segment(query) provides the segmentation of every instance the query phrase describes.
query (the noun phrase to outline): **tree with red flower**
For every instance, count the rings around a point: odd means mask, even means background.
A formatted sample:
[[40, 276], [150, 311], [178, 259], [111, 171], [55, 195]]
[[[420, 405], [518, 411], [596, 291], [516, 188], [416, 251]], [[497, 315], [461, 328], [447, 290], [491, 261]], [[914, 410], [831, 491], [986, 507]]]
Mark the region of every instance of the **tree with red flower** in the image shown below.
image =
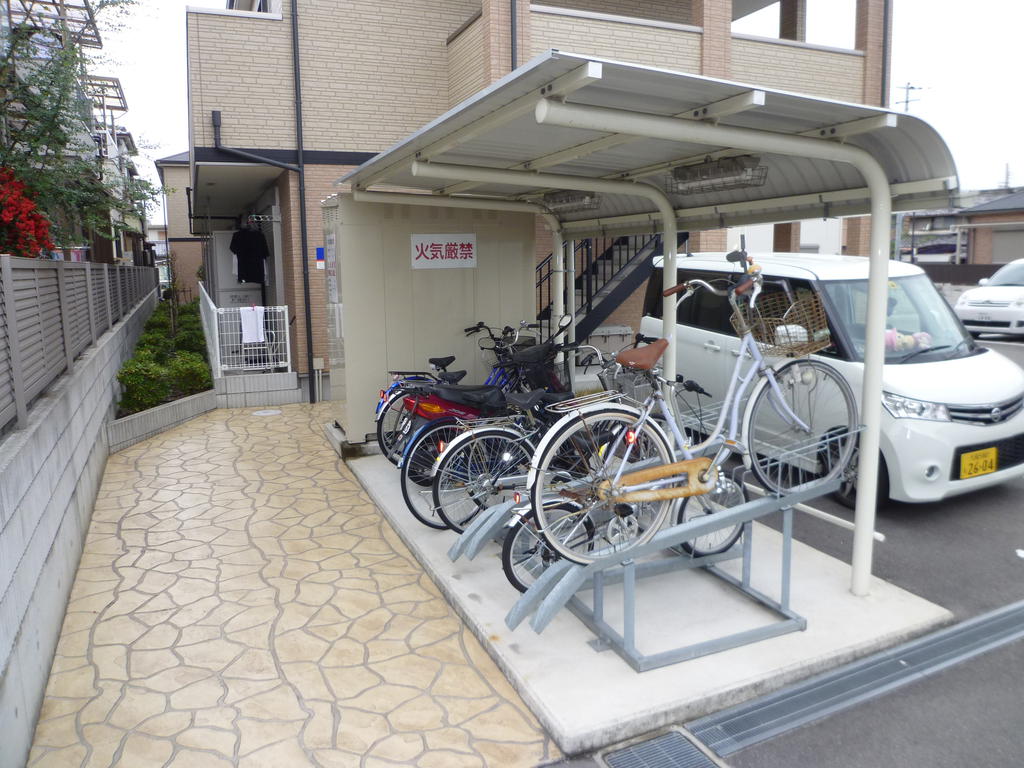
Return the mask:
[[31, 258], [38, 257], [42, 250], [49, 250], [54, 247], [50, 237], [50, 225], [48, 219], [39, 212], [35, 203], [26, 193], [26, 186], [17, 179], [11, 169], [4, 167], [0, 169], [0, 252]]

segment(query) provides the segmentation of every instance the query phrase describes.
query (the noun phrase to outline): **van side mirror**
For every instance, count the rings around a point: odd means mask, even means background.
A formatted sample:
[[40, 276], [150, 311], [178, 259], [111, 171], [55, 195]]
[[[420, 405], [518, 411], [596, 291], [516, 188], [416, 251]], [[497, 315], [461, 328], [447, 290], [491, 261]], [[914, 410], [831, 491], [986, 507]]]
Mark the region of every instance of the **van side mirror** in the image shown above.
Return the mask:
[[745, 252], [740, 250], [736, 250], [727, 254], [726, 258], [728, 262], [735, 263], [740, 263], [745, 262], [747, 256]]
[[988, 278], [980, 278], [978, 282], [978, 286], [983, 286], [987, 285], [990, 281], [990, 279]]

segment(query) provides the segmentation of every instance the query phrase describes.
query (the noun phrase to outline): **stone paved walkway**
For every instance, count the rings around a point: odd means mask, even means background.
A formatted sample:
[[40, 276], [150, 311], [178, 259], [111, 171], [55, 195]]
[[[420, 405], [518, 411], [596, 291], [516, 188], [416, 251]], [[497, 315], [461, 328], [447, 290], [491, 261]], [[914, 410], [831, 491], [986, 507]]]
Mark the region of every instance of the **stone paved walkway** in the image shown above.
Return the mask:
[[280, 768], [414, 765], [424, 768], [474, 766], [531, 766], [557, 757], [557, 750], [470, 632], [461, 623], [322, 436], [324, 407], [284, 406], [277, 415], [255, 415], [252, 409], [216, 411], [110, 457], [66, 616], [36, 732], [29, 766], [219, 767], [232, 765]]

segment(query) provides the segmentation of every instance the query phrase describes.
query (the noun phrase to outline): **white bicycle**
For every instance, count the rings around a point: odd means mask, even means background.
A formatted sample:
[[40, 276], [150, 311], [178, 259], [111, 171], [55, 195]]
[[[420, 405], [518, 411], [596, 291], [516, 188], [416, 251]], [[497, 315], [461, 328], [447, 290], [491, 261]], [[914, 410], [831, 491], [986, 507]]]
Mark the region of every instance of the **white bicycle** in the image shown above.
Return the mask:
[[[732, 324], [743, 341], [715, 427], [695, 445], [685, 434], [663, 395], [669, 383], [654, 369], [669, 343], [665, 339], [617, 355], [618, 363], [648, 379], [650, 393], [642, 403], [603, 403], [574, 410], [555, 423], [537, 447], [528, 479], [531, 502], [540, 532], [554, 551], [572, 561], [584, 564], [613, 554], [618, 555], [651, 539], [675, 509], [677, 522], [739, 504], [746, 498], [741, 486], [719, 469], [730, 454], [738, 454], [767, 492], [781, 495], [834, 479], [847, 468], [853, 453], [859, 428], [854, 394], [841, 374], [824, 362], [803, 357], [771, 366], [765, 357], [806, 356], [831, 344], [825, 313], [816, 295], [762, 294], [763, 277], [743, 251], [728, 254], [729, 261], [743, 264], [743, 275], [735, 286], [723, 291], [701, 280], [691, 280], [664, 291], [665, 296], [683, 293], [677, 305], [702, 289], [727, 297], [733, 310]], [[697, 556], [726, 550], [736, 541], [741, 531], [738, 525], [687, 543], [686, 549]]]

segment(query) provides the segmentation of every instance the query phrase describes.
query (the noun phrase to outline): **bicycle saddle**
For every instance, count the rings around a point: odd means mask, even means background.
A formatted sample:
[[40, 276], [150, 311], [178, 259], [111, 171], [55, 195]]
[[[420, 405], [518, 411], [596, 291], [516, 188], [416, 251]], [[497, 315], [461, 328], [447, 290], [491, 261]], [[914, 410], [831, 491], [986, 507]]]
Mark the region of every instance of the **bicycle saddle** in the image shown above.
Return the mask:
[[668, 339], [660, 339], [644, 347], [624, 350], [616, 355], [616, 362], [625, 367], [636, 370], [649, 370], [655, 366], [666, 350], [668, 345]]
[[440, 369], [444, 369], [455, 361], [456, 357], [454, 356], [447, 356], [441, 357], [428, 358], [428, 362], [433, 366]]
[[437, 387], [434, 391], [440, 397], [454, 403], [471, 406], [485, 410], [497, 410], [505, 407], [505, 395], [499, 387], [481, 385], [477, 386], [459, 386], [455, 385], [449, 386], [442, 385]]
[[454, 385], [465, 377], [467, 373], [466, 369], [461, 371], [445, 372], [439, 372], [436, 376], [441, 383]]

